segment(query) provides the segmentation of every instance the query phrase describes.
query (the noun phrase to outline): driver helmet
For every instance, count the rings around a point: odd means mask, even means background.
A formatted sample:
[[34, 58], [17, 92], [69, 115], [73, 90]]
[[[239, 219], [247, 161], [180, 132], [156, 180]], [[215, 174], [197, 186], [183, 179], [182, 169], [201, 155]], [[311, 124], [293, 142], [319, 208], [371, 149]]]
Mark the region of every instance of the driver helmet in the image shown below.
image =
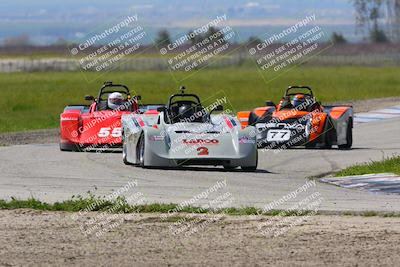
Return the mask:
[[124, 98], [121, 93], [117, 92], [112, 92], [108, 97], [108, 107], [113, 110], [115, 110], [121, 107], [124, 103]]
[[194, 115], [194, 111], [191, 105], [183, 105], [179, 107], [179, 116], [181, 120], [186, 121], [193, 115]]
[[305, 98], [304, 94], [296, 94], [292, 101], [293, 108], [294, 106], [295, 108], [299, 106], [305, 102]]

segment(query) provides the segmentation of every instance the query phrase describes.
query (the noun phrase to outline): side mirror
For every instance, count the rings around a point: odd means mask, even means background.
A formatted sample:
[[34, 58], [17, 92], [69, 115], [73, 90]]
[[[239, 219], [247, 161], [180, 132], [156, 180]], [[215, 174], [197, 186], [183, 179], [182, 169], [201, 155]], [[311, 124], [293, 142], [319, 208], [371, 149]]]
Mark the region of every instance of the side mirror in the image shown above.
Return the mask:
[[87, 101], [94, 101], [94, 97], [89, 95], [87, 95], [83, 98]]
[[210, 114], [215, 111], [223, 111], [224, 109], [222, 105], [218, 105], [212, 109], [210, 113]]
[[215, 111], [223, 111], [224, 109], [222, 105], [218, 105], [212, 110]]
[[158, 107], [157, 110], [158, 112], [162, 112], [166, 110], [166, 107]]
[[266, 100], [265, 103], [266, 106], [275, 106], [274, 102], [270, 100]]

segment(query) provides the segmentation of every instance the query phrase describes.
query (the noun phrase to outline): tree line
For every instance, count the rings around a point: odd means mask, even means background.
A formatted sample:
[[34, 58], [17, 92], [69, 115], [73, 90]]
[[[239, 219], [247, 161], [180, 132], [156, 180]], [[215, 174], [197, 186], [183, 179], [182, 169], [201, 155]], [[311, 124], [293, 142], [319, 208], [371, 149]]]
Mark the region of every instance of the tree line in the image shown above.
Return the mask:
[[[387, 42], [400, 43], [400, 0], [348, 0], [351, 1], [355, 11], [355, 16], [356, 34], [361, 35], [363, 40], [367, 42], [378, 43], [385, 43]], [[26, 34], [9, 37], [3, 40], [3, 46], [13, 47], [16, 46], [27, 46], [32, 45], [30, 37]], [[194, 32], [189, 30], [188, 35], [195, 36], [188, 41], [189, 44], [195, 44], [213, 35], [219, 31], [219, 29], [215, 27], [210, 27], [204, 34], [190, 34]], [[167, 29], [162, 29], [157, 34], [154, 41], [158, 45], [162, 43], [171, 44], [173, 41], [170, 34]], [[333, 32], [331, 36], [331, 41], [337, 44], [347, 43], [347, 40], [342, 32]], [[60, 37], [53, 45], [67, 45], [72, 43]], [[261, 40], [256, 36], [251, 36], [247, 41], [248, 43], [261, 42]]]

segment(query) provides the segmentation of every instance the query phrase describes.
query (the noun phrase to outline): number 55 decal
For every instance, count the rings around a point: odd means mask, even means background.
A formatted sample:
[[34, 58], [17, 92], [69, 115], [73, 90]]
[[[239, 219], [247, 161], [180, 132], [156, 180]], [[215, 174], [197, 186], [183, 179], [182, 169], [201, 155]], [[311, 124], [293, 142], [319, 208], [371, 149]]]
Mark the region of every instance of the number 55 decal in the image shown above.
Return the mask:
[[121, 127], [118, 127], [114, 128], [111, 132], [111, 128], [109, 127], [104, 127], [103, 129], [102, 127], [98, 133], [98, 137], [103, 138], [108, 137], [110, 135], [110, 131], [112, 137], [117, 138], [122, 136], [122, 131]]
[[209, 155], [209, 153], [208, 148], [204, 147], [199, 147], [198, 149], [197, 147], [198, 155]]

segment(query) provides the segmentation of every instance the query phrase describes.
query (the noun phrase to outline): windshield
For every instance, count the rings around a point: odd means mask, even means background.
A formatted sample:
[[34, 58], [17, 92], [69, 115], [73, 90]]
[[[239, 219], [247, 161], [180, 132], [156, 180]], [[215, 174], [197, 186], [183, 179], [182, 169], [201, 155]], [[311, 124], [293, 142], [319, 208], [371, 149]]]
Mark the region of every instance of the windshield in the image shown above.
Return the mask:
[[183, 122], [190, 123], [203, 123], [209, 121], [209, 115], [201, 105], [195, 102], [191, 101], [178, 101], [171, 104], [167, 112], [167, 116], [168, 118], [167, 123], [185, 123]]

